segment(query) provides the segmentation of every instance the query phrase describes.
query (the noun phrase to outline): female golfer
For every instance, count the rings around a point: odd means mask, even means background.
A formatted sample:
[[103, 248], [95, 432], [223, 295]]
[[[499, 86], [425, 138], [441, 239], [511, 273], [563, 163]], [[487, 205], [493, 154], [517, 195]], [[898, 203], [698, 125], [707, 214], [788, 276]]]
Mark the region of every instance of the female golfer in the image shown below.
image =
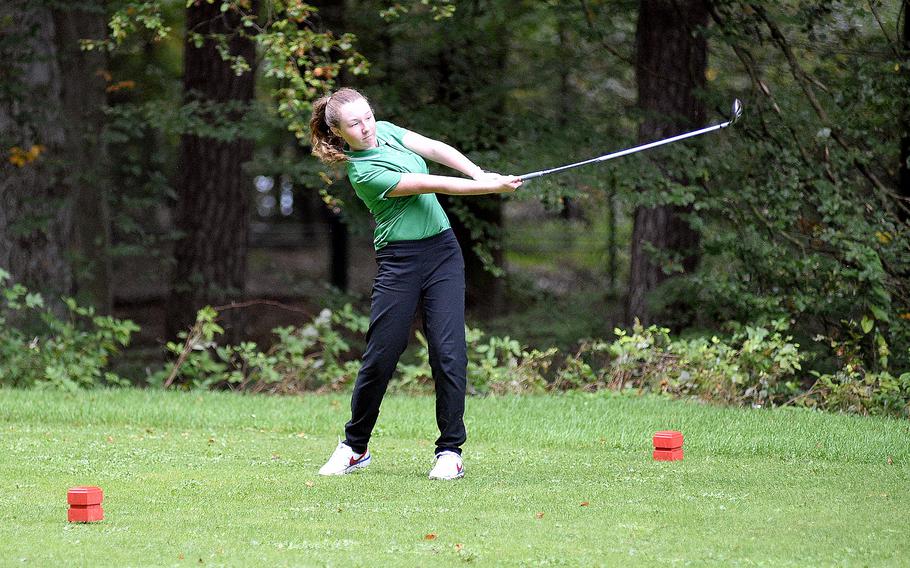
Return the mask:
[[[367, 334], [367, 346], [351, 399], [351, 420], [345, 425], [345, 437], [319, 472], [322, 476], [346, 474], [369, 465], [372, 457], [367, 447], [388, 383], [406, 346], [419, 299], [423, 301], [423, 319], [436, 395], [436, 415], [440, 436], [436, 441], [435, 462], [428, 476], [432, 479], [455, 479], [465, 475], [460, 449], [466, 438], [463, 416], [465, 401], [467, 360], [464, 327], [464, 261], [447, 217], [434, 194], [471, 195], [512, 192], [522, 183], [517, 177], [486, 173], [453, 147], [387, 122], [377, 122], [368, 101], [355, 90], [344, 88], [315, 102], [311, 122], [313, 154], [327, 164], [346, 163], [347, 173], [358, 197], [367, 205], [375, 220], [374, 243], [378, 268], [372, 291], [370, 324]], [[474, 179], [429, 175], [424, 158], [443, 164]]]

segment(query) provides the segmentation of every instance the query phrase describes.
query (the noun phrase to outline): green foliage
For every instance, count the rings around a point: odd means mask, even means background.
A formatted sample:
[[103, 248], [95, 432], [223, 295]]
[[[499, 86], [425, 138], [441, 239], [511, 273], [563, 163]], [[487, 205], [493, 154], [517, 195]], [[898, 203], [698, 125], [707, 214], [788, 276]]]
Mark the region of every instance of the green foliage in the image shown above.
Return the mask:
[[779, 318], [794, 320], [801, 336], [820, 336], [825, 356], [818, 361], [843, 368], [857, 363], [874, 372], [889, 373], [910, 367], [907, 350], [893, 348], [910, 343], [910, 290], [906, 276], [910, 268], [907, 196], [898, 196], [897, 179], [901, 137], [905, 135], [907, 77], [906, 54], [895, 49], [880, 18], [897, 14], [898, 3], [823, 3], [810, 8], [808, 3], [761, 4], [728, 0], [715, 3], [709, 41], [717, 47], [718, 87], [729, 90], [745, 79], [752, 89], [742, 93], [748, 108], [734, 135], [717, 139], [718, 153], [680, 165], [689, 179], [700, 179], [703, 187], [693, 202], [696, 212], [690, 220], [701, 230], [706, 257], [699, 272], [675, 291], [675, 297], [694, 298], [705, 320], [767, 323]]
[[[886, 414], [910, 416], [910, 372], [896, 377], [888, 373], [868, 373], [849, 365], [834, 374], [803, 373], [803, 365], [812, 358], [794, 342], [787, 320], [777, 320], [769, 326], [747, 326], [727, 337], [671, 338], [669, 328], [636, 324], [630, 332], [616, 328], [614, 341], [594, 340], [584, 341], [565, 354], [554, 347], [543, 351], [528, 348], [510, 337], [488, 336], [476, 329], [467, 328], [469, 385], [473, 393], [533, 392], [570, 390], [633, 389], [642, 392], [658, 392], [677, 397], [693, 397], [719, 403], [760, 407], [793, 404], [865, 414]], [[392, 387], [407, 390], [422, 390], [432, 383], [426, 338], [418, 332], [419, 346], [411, 361], [400, 364]], [[816, 383], [806, 391], [806, 380], [815, 377]]]
[[382, 19], [388, 22], [394, 21], [407, 14], [419, 11], [421, 8], [427, 11], [434, 21], [439, 21], [453, 16], [456, 9], [455, 0], [418, 0], [408, 3], [396, 3], [380, 10], [379, 15]]
[[[588, 340], [566, 353], [554, 347], [544, 350], [530, 349], [515, 339], [487, 334], [478, 329], [466, 328], [469, 389], [474, 394], [613, 389], [658, 392], [678, 397], [694, 397], [719, 403], [756, 406], [793, 404], [854, 413], [910, 416], [910, 374], [866, 371], [857, 360], [831, 373], [801, 372], [809, 357], [788, 333], [790, 324], [780, 319], [768, 327], [747, 326], [728, 337], [671, 338], [668, 328], [636, 324], [630, 332], [616, 328], [614, 341]], [[200, 310], [191, 331], [180, 334], [181, 342], [168, 342], [166, 348], [175, 360], [147, 378], [150, 385], [186, 389], [226, 388], [256, 392], [287, 393], [315, 390], [338, 390], [351, 386], [360, 366], [350, 340], [365, 335], [369, 320], [346, 305], [335, 311], [324, 309], [305, 326], [274, 328], [276, 342], [264, 352], [252, 341], [233, 345], [218, 344], [223, 331], [217, 320], [219, 313], [209, 306]], [[20, 285], [6, 285], [9, 275], [0, 269], [0, 285], [4, 306], [0, 314], [0, 386], [74, 388], [127, 383], [106, 368], [138, 328], [131, 322], [98, 315], [68, 298], [65, 303], [71, 319], [62, 321], [44, 306], [43, 298]], [[398, 390], [423, 392], [433, 381], [426, 338], [418, 332], [418, 347], [410, 358], [401, 361], [391, 387]], [[37, 314], [41, 331], [26, 333], [24, 326], [10, 325], [10, 320], [21, 321]], [[805, 379], [816, 381], [807, 390]]]
[[60, 318], [46, 306], [41, 294], [31, 293], [22, 284], [9, 284], [10, 274], [0, 268], [0, 296], [3, 302], [0, 309], [0, 386], [15, 387], [39, 387], [72, 390], [82, 387], [128, 384], [125, 380], [108, 370], [112, 357], [129, 344], [131, 334], [140, 329], [133, 322], [95, 314], [94, 309], [80, 306], [71, 298], [65, 298], [66, 318]]
[[[310, 102], [333, 87], [335, 78], [345, 69], [354, 75], [366, 74], [370, 68], [366, 59], [354, 50], [355, 37], [348, 33], [336, 35], [329, 31], [317, 31], [317, 8], [296, 0], [267, 0], [258, 12], [250, 0], [217, 0], [221, 14], [233, 27], [225, 33], [202, 33], [190, 29], [186, 39], [196, 47], [211, 44], [223, 60], [229, 62], [236, 75], [252, 72], [255, 64], [260, 64], [278, 114], [299, 140], [308, 136], [308, 114], [311, 109]], [[83, 48], [130, 51], [144, 40], [153, 43], [165, 41], [174, 31], [163, 14], [169, 3], [165, 0], [151, 0], [142, 2], [128, 2], [118, 7], [109, 18], [110, 39], [83, 41]], [[192, 104], [184, 105], [182, 111], [206, 126], [208, 130], [217, 129], [218, 124], [211, 121], [213, 115], [237, 116], [234, 110], [215, 103], [200, 103], [203, 108], [194, 108]], [[230, 43], [245, 39], [255, 44], [260, 62], [250, 61], [232, 51]], [[234, 125], [226, 124], [227, 129], [218, 136], [227, 139], [235, 137]], [[188, 0], [185, 8], [192, 9], [195, 0]], [[206, 0], [210, 4], [215, 4], [216, 0]]]
[[[557, 351], [554, 347], [544, 351], [528, 350], [517, 341], [508, 337], [487, 336], [482, 330], [466, 327], [468, 362], [467, 374], [470, 391], [476, 394], [495, 392], [531, 392], [542, 391], [546, 385], [545, 375]], [[433, 379], [427, 340], [422, 333], [417, 332], [418, 348], [410, 362], [400, 362], [391, 386], [404, 390], [418, 390], [432, 384]]]
[[792, 337], [784, 334], [788, 328], [784, 321], [777, 321], [772, 328], [748, 327], [724, 340], [717, 337], [688, 339], [670, 339], [668, 328], [636, 324], [630, 334], [617, 328], [618, 339], [607, 347], [612, 358], [608, 368], [611, 384], [619, 388], [636, 387], [678, 395], [695, 395], [705, 399], [728, 403], [757, 405], [785, 403], [799, 388], [798, 373], [806, 356], [799, 352], [799, 345], [792, 342]]
[[816, 384], [799, 401], [802, 405], [846, 412], [869, 414], [888, 414], [906, 417], [910, 416], [910, 372], [895, 376], [887, 372], [869, 372], [849, 366], [834, 373], [828, 374], [813, 373], [817, 378]]
[[[850, 363], [830, 345], [853, 341], [856, 326], [865, 321], [872, 327], [854, 344], [865, 368], [897, 375], [910, 367], [910, 356], [901, 346], [910, 344], [910, 233], [907, 222], [910, 203], [900, 191], [897, 173], [908, 117], [907, 94], [909, 71], [906, 51], [894, 42], [903, 2], [801, 2], [759, 3], [736, 0], [710, 2], [711, 22], [704, 30], [711, 55], [703, 97], [710, 122], [721, 120], [734, 96], [743, 99], [747, 111], [735, 128], [605, 164], [526, 184], [514, 196], [557, 205], [565, 196], [574, 200], [588, 220], [603, 213], [594, 196], [615, 193], [627, 219], [637, 206], [687, 206], [686, 221], [700, 233], [698, 270], [680, 277], [681, 259], [644, 243], [655, 262], [674, 277], [651, 298], [658, 320], [676, 329], [694, 323], [702, 329], [718, 329], [730, 320], [768, 328], [777, 319], [791, 319], [797, 338], [823, 336], [824, 341], [810, 348], [821, 356], [805, 362], [823, 373]], [[509, 146], [522, 172], [634, 145], [640, 114], [636, 108], [634, 67], [625, 46], [633, 44], [634, 18], [624, 17], [618, 3], [582, 2], [578, 6], [542, 2], [524, 18], [514, 19], [524, 41], [512, 49], [517, 62], [522, 54], [531, 67], [506, 75], [514, 87]], [[689, 312], [676, 319], [670, 307], [688, 305]], [[588, 56], [598, 48], [605, 56], [593, 60]], [[626, 248], [629, 236], [623, 234], [618, 246]], [[581, 61], [585, 72], [574, 71]]]
[[351, 346], [344, 336], [344, 331], [366, 333], [368, 319], [353, 312], [349, 305], [335, 312], [325, 308], [308, 324], [302, 327], [283, 327], [272, 330], [278, 339], [270, 349], [261, 352], [254, 342], [243, 342], [238, 345], [219, 345], [217, 339], [224, 331], [216, 322], [218, 312], [209, 306], [198, 311], [196, 323], [191, 330], [180, 334], [183, 343], [167, 342], [166, 349], [176, 357], [176, 361], [150, 377], [150, 384], [168, 387], [174, 384], [186, 389], [205, 389], [215, 387], [284, 393], [324, 388], [337, 389], [351, 383], [359, 367], [359, 362], [350, 358]]

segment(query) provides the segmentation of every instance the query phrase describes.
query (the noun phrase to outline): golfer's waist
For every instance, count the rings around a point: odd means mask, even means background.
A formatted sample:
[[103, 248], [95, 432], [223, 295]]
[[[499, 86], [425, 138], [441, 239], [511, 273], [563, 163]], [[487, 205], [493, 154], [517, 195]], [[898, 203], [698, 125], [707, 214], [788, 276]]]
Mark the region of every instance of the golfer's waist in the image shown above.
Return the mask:
[[421, 239], [389, 241], [384, 247], [377, 251], [378, 256], [386, 252], [415, 252], [428, 250], [447, 243], [458, 243], [451, 228], [447, 228], [435, 235]]

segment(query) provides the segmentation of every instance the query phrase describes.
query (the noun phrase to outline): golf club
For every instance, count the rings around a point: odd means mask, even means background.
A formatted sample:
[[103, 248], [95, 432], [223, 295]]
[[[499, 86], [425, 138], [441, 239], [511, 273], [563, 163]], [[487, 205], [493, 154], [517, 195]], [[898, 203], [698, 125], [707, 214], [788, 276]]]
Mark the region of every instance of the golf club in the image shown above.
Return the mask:
[[609, 160], [677, 141], [725, 128], [735, 123], [742, 114], [743, 108], [740, 99], [735, 99], [732, 106], [732, 112], [730, 120], [712, 126], [653, 142], [583, 161], [550, 169], [524, 174], [519, 177], [524, 181], [582, 166]]

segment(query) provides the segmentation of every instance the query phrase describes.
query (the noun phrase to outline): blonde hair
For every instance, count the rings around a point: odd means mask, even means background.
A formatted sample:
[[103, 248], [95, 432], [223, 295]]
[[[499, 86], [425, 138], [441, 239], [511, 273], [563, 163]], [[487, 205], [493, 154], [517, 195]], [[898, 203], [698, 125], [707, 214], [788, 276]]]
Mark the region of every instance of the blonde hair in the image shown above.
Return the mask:
[[312, 154], [327, 164], [337, 164], [346, 161], [347, 157], [344, 153], [344, 140], [331, 131], [331, 127], [337, 127], [340, 122], [339, 112], [342, 105], [361, 99], [367, 100], [362, 94], [352, 88], [342, 88], [334, 93], [317, 99], [313, 104], [313, 111], [310, 123]]

